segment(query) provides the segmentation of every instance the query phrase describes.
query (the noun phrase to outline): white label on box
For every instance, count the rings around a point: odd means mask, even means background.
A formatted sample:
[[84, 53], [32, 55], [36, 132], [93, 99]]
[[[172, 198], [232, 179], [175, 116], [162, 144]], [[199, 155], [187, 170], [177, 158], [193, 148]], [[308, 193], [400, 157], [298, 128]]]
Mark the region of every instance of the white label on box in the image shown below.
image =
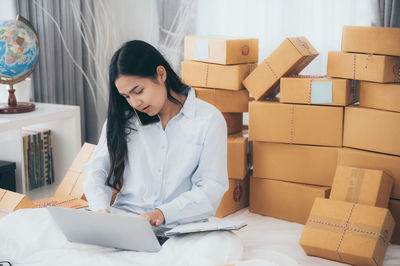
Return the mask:
[[197, 60], [208, 60], [209, 56], [209, 41], [206, 39], [197, 39], [195, 44], [195, 48], [194, 59]]
[[330, 81], [312, 81], [311, 88], [311, 103], [332, 103], [332, 82]]

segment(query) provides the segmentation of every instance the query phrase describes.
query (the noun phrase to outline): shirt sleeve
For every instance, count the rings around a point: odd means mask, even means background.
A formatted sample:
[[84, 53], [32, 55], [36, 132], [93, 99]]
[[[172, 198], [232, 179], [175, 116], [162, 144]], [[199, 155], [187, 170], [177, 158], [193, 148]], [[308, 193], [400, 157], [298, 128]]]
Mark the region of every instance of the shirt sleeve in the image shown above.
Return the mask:
[[83, 187], [85, 196], [88, 201], [89, 205], [89, 209], [96, 211], [102, 209], [110, 209], [110, 203], [113, 189], [105, 184], [108, 173], [110, 167], [109, 156], [108, 150], [106, 142], [106, 122], [105, 122], [102, 129], [99, 141], [89, 162], [85, 166], [85, 172], [86, 178], [83, 183]]
[[158, 207], [163, 213], [165, 218], [165, 224], [179, 224], [191, 222], [204, 219], [214, 215], [218, 207], [222, 197], [228, 188], [227, 161], [227, 130], [225, 120], [219, 110], [212, 118], [210, 122], [208, 131], [206, 135], [202, 152], [200, 156], [198, 167], [192, 177], [192, 190], [183, 193], [171, 201]]

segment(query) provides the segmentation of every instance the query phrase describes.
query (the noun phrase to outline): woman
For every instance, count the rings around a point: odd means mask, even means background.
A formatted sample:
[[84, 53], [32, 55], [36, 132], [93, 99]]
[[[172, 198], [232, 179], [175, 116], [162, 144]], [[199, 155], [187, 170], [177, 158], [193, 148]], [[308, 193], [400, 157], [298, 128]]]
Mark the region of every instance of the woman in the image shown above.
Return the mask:
[[102, 130], [98, 145], [89, 163], [85, 166], [86, 178], [84, 185], [84, 192], [91, 210], [109, 212], [113, 189], [119, 191], [113, 207], [142, 215], [153, 225], [184, 223], [208, 218], [214, 214], [224, 193], [228, 188], [226, 148], [227, 138], [226, 123], [222, 115], [215, 107], [196, 98], [193, 89], [184, 85], [165, 59], [154, 47], [142, 41], [131, 41], [124, 44], [112, 57], [109, 73], [110, 92], [109, 97], [108, 116]]

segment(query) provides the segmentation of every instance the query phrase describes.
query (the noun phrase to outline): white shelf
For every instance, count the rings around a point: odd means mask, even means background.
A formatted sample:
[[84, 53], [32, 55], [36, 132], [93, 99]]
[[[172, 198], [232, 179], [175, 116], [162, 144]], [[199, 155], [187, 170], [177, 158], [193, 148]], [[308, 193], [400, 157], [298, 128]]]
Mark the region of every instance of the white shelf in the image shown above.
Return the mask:
[[25, 183], [25, 175], [23, 169], [23, 152], [22, 129], [34, 128], [35, 129], [51, 129], [52, 137], [53, 158], [56, 184], [60, 183], [73, 160], [79, 151], [81, 144], [80, 110], [78, 106], [39, 103], [35, 103], [37, 109], [32, 112], [17, 114], [0, 114], [0, 160], [16, 162], [16, 190], [20, 193], [26, 194]]

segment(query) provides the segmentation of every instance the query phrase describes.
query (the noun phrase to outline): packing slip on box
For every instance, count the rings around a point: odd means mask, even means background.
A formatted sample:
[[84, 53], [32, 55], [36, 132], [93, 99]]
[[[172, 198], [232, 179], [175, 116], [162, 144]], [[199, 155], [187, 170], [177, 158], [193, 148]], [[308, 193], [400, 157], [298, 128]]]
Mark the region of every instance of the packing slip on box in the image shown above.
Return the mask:
[[296, 77], [282, 77], [280, 80], [280, 102], [285, 103], [293, 103], [308, 104], [325, 105], [344, 106], [349, 105], [358, 101], [358, 89], [359, 83], [346, 79], [319, 77], [298, 76]]

